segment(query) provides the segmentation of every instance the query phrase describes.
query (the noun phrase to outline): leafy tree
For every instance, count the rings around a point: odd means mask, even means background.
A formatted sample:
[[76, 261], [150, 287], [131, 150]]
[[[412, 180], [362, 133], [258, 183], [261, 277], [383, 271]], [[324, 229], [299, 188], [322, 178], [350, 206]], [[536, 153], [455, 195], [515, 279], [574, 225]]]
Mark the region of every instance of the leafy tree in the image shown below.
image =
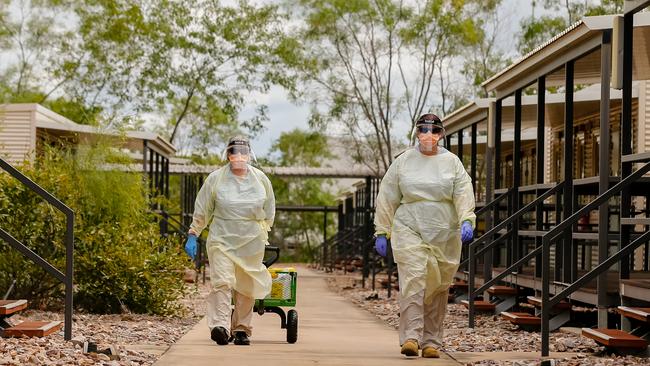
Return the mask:
[[518, 43], [518, 50], [522, 55], [526, 54], [532, 50], [568, 27], [568, 22], [563, 16], [543, 16], [539, 18], [530, 18], [522, 21], [521, 26], [522, 30]]
[[0, 51], [11, 55], [16, 61], [0, 70], [0, 90], [4, 101], [27, 101], [41, 103], [61, 97], [66, 103], [60, 110], [79, 123], [94, 123], [100, 116], [103, 123], [112, 127], [137, 128], [143, 126], [143, 115], [157, 124], [158, 131], [189, 153], [194, 146], [201, 153], [207, 153], [210, 147], [222, 143], [224, 137], [241, 128], [253, 134], [259, 132], [267, 118], [265, 105], [258, 104], [256, 116], [246, 121], [240, 121], [239, 113], [250, 93], [264, 93], [274, 84], [293, 92], [295, 79], [284, 67], [294, 61], [295, 40], [285, 35], [284, 25], [287, 19], [274, 4], [254, 5], [246, 0], [225, 3], [217, 0], [190, 0], [168, 1], [140, 0], [91, 0], [82, 2], [54, 0], [0, 0], [4, 6], [0, 12]]
[[275, 5], [253, 5], [244, 0], [228, 5], [213, 0], [164, 2], [113, 0], [97, 2], [93, 7], [86, 4], [76, 6], [75, 11], [81, 20], [80, 33], [82, 39], [77, 54], [90, 51], [92, 56], [87, 64], [82, 64], [83, 76], [75, 81], [73, 90], [82, 95], [89, 90], [100, 97], [106, 96], [107, 102], [160, 116], [162, 122], [159, 130], [174, 143], [182, 142], [201, 148], [203, 153], [242, 126], [254, 134], [259, 131], [266, 116], [266, 107], [258, 105], [258, 114], [250, 120], [239, 123], [238, 115], [248, 92], [267, 92], [271, 85], [279, 85], [291, 90], [294, 80], [283, 68], [285, 58], [291, 58], [292, 48], [287, 46], [292, 40], [285, 36], [282, 27], [286, 18], [281, 15]]
[[[490, 77], [507, 66], [511, 61], [507, 55], [510, 50], [501, 46], [502, 40], [500, 37], [503, 32], [503, 9], [501, 0], [497, 0], [486, 3], [482, 11], [477, 12], [473, 17], [479, 26], [479, 30], [482, 34], [479, 41], [466, 47], [463, 53], [464, 64], [461, 72], [466, 79], [464, 86], [460, 91], [465, 97], [487, 97], [485, 91], [480, 85]], [[460, 106], [457, 102], [455, 108]]]
[[[295, 257], [291, 258], [284, 257], [284, 260], [291, 260], [308, 261], [313, 260], [317, 246], [322, 242], [323, 234], [323, 213], [295, 212], [277, 212], [274, 228], [272, 232], [271, 242], [285, 248], [287, 243], [295, 243], [298, 250]], [[327, 138], [323, 134], [316, 132], [307, 132], [296, 129], [289, 132], [283, 133], [273, 145], [272, 152], [280, 155], [276, 159], [264, 163], [282, 166], [303, 166], [320, 167], [326, 159], [334, 157], [329, 150]], [[333, 194], [328, 191], [329, 182], [322, 179], [310, 178], [281, 178], [270, 176], [278, 205], [305, 206], [333, 206], [335, 201]], [[329, 214], [329, 230], [334, 231], [335, 219]]]
[[[156, 314], [175, 314], [181, 307], [178, 301], [185, 289], [180, 275], [190, 264], [188, 257], [170, 239], [161, 238], [155, 218], [149, 213], [150, 203], [146, 195], [147, 188], [140, 173], [96, 171], [96, 166], [121, 157], [111, 157], [107, 148], [79, 149], [74, 155], [47, 148], [36, 164], [26, 163], [18, 167], [24, 174], [50, 192], [75, 211], [75, 245], [74, 254], [75, 306], [91, 312], [108, 313], [127, 311]], [[0, 174], [0, 226], [59, 269], [65, 268], [65, 216], [59, 212], [8, 174]], [[16, 285], [12, 296], [29, 299], [34, 306], [56, 306], [61, 304], [63, 288], [61, 283], [5, 243], [0, 241], [0, 288], [6, 289], [16, 279]]]
[[26, 101], [39, 103], [43, 102], [60, 87], [62, 80], [57, 80], [51, 73], [53, 66], [59, 63], [65, 51], [67, 41], [72, 38], [72, 33], [63, 21], [66, 5], [61, 1], [31, 0], [0, 0], [0, 52], [4, 53], [2, 65], [0, 65], [0, 102], [21, 102]]
[[[458, 55], [461, 46], [477, 42], [481, 36], [476, 24], [468, 14], [485, 1], [428, 0], [409, 7], [401, 1], [387, 0], [367, 1], [343, 1], [297, 0], [291, 3], [305, 19], [300, 30], [304, 39], [304, 62], [297, 63], [303, 79], [309, 83], [307, 95], [315, 105], [311, 124], [335, 123], [343, 135], [347, 137], [357, 160], [378, 172], [386, 169], [392, 161], [399, 140], [393, 136], [396, 120], [409, 121], [407, 126], [412, 126], [419, 115], [434, 106], [432, 99], [436, 86], [442, 95], [445, 87], [436, 81], [436, 67], [445, 67], [449, 60]], [[326, 110], [317, 110], [323, 104]]]
[[[573, 0], [533, 0], [531, 17], [522, 21], [521, 26], [522, 31], [519, 38], [517, 47], [520, 54], [524, 55], [565, 29], [585, 16], [612, 14], [620, 13], [623, 9], [624, 0], [602, 0], [598, 1], [590, 0], [583, 1]], [[537, 4], [541, 4], [545, 9], [554, 9], [559, 14], [554, 16], [546, 15], [539, 17], [535, 17], [535, 8]]]

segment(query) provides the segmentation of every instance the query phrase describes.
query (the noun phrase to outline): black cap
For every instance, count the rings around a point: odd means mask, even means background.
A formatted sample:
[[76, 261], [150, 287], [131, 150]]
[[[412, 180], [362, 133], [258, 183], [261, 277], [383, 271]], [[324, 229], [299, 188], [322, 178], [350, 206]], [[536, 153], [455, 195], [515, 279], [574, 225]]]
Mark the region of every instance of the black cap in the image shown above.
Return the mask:
[[230, 138], [228, 142], [227, 147], [236, 146], [245, 146], [250, 147], [249, 142], [249, 141], [246, 137], [242, 136], [236, 136], [231, 138]]
[[416, 126], [426, 124], [430, 124], [438, 127], [443, 128], [443, 125], [441, 120], [437, 115], [430, 113], [426, 114], [424, 114], [418, 118], [417, 123], [416, 121]]

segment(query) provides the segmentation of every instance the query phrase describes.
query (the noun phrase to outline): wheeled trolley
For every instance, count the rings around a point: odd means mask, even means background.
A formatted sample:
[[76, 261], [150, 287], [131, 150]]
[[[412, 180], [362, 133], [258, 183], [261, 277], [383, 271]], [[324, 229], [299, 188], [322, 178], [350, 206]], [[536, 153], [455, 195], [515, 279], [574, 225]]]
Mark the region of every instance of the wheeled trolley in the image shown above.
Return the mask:
[[[265, 299], [256, 299], [254, 309], [258, 314], [262, 315], [266, 312], [270, 312], [278, 314], [281, 320], [281, 328], [287, 330], [286, 339], [288, 343], [296, 343], [298, 334], [298, 312], [294, 309], [290, 309], [285, 313], [283, 307], [295, 307], [296, 303], [297, 275], [297, 271], [293, 268], [268, 268], [272, 278], [272, 287], [271, 292]], [[269, 267], [278, 260], [280, 251], [278, 247], [266, 246], [266, 252], [272, 255], [269, 259], [264, 260], [265, 267]]]

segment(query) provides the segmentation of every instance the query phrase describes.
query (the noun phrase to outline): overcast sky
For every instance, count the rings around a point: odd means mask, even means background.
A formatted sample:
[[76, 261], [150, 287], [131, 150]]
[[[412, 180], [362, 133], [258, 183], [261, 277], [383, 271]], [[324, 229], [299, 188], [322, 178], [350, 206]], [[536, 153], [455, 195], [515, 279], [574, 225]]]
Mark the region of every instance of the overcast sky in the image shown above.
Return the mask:
[[[269, 109], [269, 116], [270, 120], [266, 123], [264, 131], [256, 138], [252, 140], [253, 148], [258, 156], [262, 156], [267, 155], [272, 143], [283, 133], [297, 128], [306, 129], [308, 128], [309, 105], [295, 105], [289, 102], [284, 91], [280, 88], [274, 88], [266, 95], [256, 95], [255, 98], [258, 102], [267, 104]], [[531, 14], [531, 6], [532, 0], [505, 0], [502, 7], [503, 11], [503, 21], [507, 24], [509, 29], [513, 32], [517, 30], [521, 19]], [[242, 117], [249, 118], [255, 111], [251, 108], [247, 108], [242, 112]], [[536, 14], [540, 14], [544, 11], [537, 5]], [[513, 37], [508, 44], [514, 45]]]

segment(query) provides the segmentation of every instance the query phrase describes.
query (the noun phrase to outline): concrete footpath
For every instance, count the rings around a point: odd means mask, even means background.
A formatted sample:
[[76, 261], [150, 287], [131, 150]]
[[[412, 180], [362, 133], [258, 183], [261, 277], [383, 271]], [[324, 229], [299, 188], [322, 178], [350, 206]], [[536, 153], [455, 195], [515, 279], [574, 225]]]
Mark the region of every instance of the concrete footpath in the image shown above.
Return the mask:
[[165, 352], [155, 365], [162, 366], [181, 365], [200, 366], [204, 365], [279, 366], [306, 365], [367, 365], [378, 366], [402, 364], [415, 365], [456, 365], [483, 360], [499, 360], [536, 359], [539, 353], [459, 353], [450, 355], [444, 354], [441, 359], [406, 358], [400, 354], [397, 331], [382, 322], [377, 318], [327, 288], [325, 274], [301, 267], [298, 276], [297, 310], [299, 318], [298, 341], [294, 344], [286, 344], [286, 331], [280, 328], [279, 316], [270, 312], [261, 316], [254, 314], [253, 323], [254, 328], [250, 346], [219, 346], [210, 339], [205, 318]]

